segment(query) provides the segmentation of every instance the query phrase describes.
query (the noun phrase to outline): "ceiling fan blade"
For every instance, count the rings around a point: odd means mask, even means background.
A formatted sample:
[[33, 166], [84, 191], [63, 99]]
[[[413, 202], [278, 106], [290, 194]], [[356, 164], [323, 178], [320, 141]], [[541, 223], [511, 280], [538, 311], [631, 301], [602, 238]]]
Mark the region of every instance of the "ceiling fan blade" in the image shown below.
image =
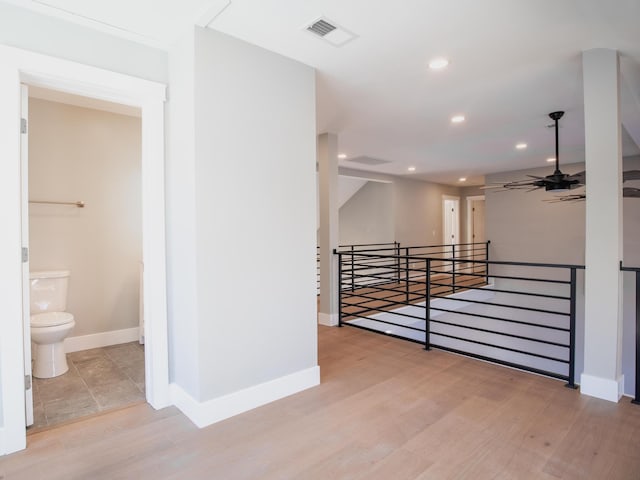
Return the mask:
[[532, 175], [525, 175], [528, 177], [536, 179], [543, 179], [544, 177]]
[[640, 198], [640, 188], [623, 187], [623, 197], [628, 198]]
[[585, 184], [586, 182], [586, 173], [585, 171], [581, 171], [573, 174], [568, 175], [567, 178], [571, 180], [579, 180], [580, 184]]

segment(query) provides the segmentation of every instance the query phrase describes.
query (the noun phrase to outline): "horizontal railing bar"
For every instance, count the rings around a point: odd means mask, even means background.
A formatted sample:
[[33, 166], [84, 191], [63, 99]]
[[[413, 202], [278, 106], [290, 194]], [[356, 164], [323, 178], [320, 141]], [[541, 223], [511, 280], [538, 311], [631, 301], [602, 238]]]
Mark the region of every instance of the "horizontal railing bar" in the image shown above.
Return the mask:
[[423, 344], [423, 341], [403, 336], [396, 334], [388, 333], [368, 327], [352, 323], [349, 319], [343, 322], [344, 325], [354, 328], [357, 328], [368, 331], [383, 335], [408, 341], [420, 344]]
[[[570, 332], [570, 329], [561, 327], [544, 325], [538, 324], [536, 323], [499, 317], [488, 315], [449, 309], [431, 307], [431, 310], [450, 313], [454, 314], [463, 315], [474, 317], [484, 318], [492, 320], [501, 321], [508, 323], [544, 328], [544, 329], [551, 330], [566, 332]], [[431, 321], [436, 321], [435, 319], [431, 319]]]
[[[556, 268], [560, 268], [569, 269], [573, 268], [578, 269], [585, 269], [584, 265], [566, 264], [549, 264], [545, 263], [523, 262], [497, 261], [479, 260], [461, 259], [449, 258], [445, 261], [452, 262], [467, 262], [492, 265], [517, 266], [533, 267]], [[425, 257], [415, 257], [411, 255], [407, 256], [399, 255], [387, 255], [386, 257], [390, 258], [416, 260], [423, 259]], [[375, 255], [364, 253], [355, 252], [354, 255], [357, 255], [367, 257], [383, 257], [380, 255]], [[341, 253], [345, 256], [349, 256], [350, 252], [334, 252], [337, 253]], [[443, 260], [438, 258], [430, 258], [430, 260], [438, 261]]]
[[[370, 302], [375, 301], [379, 301], [385, 303], [389, 305], [407, 305], [406, 302], [397, 302], [391, 299], [399, 296], [406, 297], [406, 294], [403, 292], [380, 298], [376, 297], [372, 297], [362, 294], [352, 295], [348, 298], [363, 298], [367, 300], [361, 301], [357, 301], [353, 303], [349, 303], [345, 301], [341, 305], [354, 306], [358, 307]], [[424, 294], [420, 294], [416, 297], [420, 298]]]
[[[417, 317], [410, 315], [393, 311], [382, 309], [378, 307], [368, 306], [363, 306], [370, 301], [378, 301], [380, 300], [375, 298], [369, 297], [364, 297], [369, 299], [365, 302], [355, 304], [351, 304], [343, 302], [341, 305], [343, 308], [350, 307], [362, 308], [362, 311], [373, 310], [377, 312], [383, 312], [395, 315], [407, 316], [413, 318], [423, 319], [423, 317]], [[383, 305], [380, 305], [380, 307], [397, 305], [409, 306], [413, 306], [420, 309], [424, 309], [424, 306], [416, 305], [408, 305], [402, 302], [397, 302], [390, 300], [385, 300], [387, 301], [382, 301]]]
[[[382, 310], [377, 309], [372, 307], [372, 308], [360, 311], [353, 313], [343, 312], [343, 316], [347, 317], [352, 316], [356, 316], [359, 318], [367, 319], [373, 321], [379, 321], [379, 322], [392, 324], [394, 323], [389, 322], [384, 320], [375, 319], [368, 316], [364, 316], [358, 315], [363, 311], [376, 310], [380, 313], [388, 313], [388, 311]], [[398, 315], [408, 318], [419, 320], [424, 320], [424, 318], [405, 314], [398, 313]], [[393, 324], [398, 326], [404, 326], [398, 324]], [[419, 331], [423, 331], [425, 330], [415, 329]]]
[[479, 300], [465, 299], [452, 297], [448, 297], [437, 295], [431, 295], [432, 298], [441, 298], [453, 301], [460, 301], [478, 304], [489, 305], [504, 308], [511, 308], [521, 310], [552, 314], [557, 315], [568, 316], [571, 314], [567, 312], [560, 312], [549, 310], [530, 307], [525, 307], [513, 305], [498, 303], [487, 302]]
[[[386, 325], [393, 325], [397, 327], [407, 328], [410, 330], [414, 330], [418, 332], [424, 332], [424, 328], [410, 327], [397, 323], [390, 322], [386, 320], [378, 320], [377, 318], [365, 317], [357, 314], [344, 314], [348, 317], [355, 317], [360, 318], [364, 320], [369, 320], [373, 322], [378, 322], [383, 323]], [[409, 317], [411, 318], [415, 318], [419, 320], [424, 320], [423, 318], [417, 317]], [[350, 320], [342, 320], [347, 322]]]
[[464, 356], [466, 356], [493, 363], [529, 372], [562, 380], [568, 380], [568, 376], [531, 367], [497, 359], [473, 353], [467, 352], [449, 347], [438, 345], [432, 343], [431, 346], [439, 349]]
[[[406, 293], [406, 289], [403, 288], [401, 289], [386, 288], [379, 286], [380, 285], [385, 285], [383, 284], [379, 284], [379, 285], [374, 285], [370, 288], [374, 288], [378, 291], [390, 291], [403, 294]], [[355, 291], [350, 294], [352, 296], [357, 296], [360, 294]], [[362, 289], [366, 289], [371, 287], [368, 286], [359, 287]], [[423, 283], [422, 282], [418, 283], [417, 282], [413, 285], [423, 285]], [[367, 293], [374, 293], [372, 292], [364, 292]], [[391, 283], [397, 283], [395, 282], [388, 282]], [[420, 290], [423, 292], [424, 294], [424, 290]]]
[[[566, 297], [553, 295], [543, 294], [530, 292], [516, 291], [492, 288], [487, 290], [486, 288], [482, 287], [478, 288], [472, 287], [468, 287], [466, 288], [477, 290], [486, 290], [492, 292], [497, 292], [502, 293], [522, 295], [531, 296], [569, 301], [571, 297]], [[442, 284], [432, 281], [430, 284], [440, 286], [450, 286], [450, 284]]]
[[464, 338], [446, 334], [431, 332], [432, 336], [438, 335], [439, 336], [450, 338], [475, 344], [499, 349], [527, 355], [563, 363], [569, 363], [569, 361], [557, 358], [539, 354], [531, 352], [524, 351], [507, 347], [500, 346], [488, 343], [470, 340]]
[[[373, 311], [379, 313], [390, 313], [389, 310], [385, 310], [381, 308], [375, 307], [364, 307], [361, 305], [355, 305], [355, 307], [361, 309], [355, 313], [359, 313]], [[419, 320], [424, 320], [424, 317], [419, 317], [415, 315], [410, 315], [407, 313], [403, 313], [393, 312], [393, 315], [400, 315], [401, 317], [412, 318]], [[344, 308], [353, 306], [352, 305], [343, 303], [342, 306]], [[343, 314], [348, 316], [351, 315], [349, 312], [343, 312]]]
[[634, 267], [622, 266], [621, 264], [620, 269], [622, 271], [627, 271], [636, 272], [640, 272], [640, 267]]
[[[569, 345], [538, 339], [536, 338], [500, 332], [488, 329], [457, 324], [440, 320], [435, 319], [431, 319], [431, 323], [437, 323], [442, 325], [446, 325], [471, 330], [497, 335], [529, 341], [546, 345], [551, 345], [563, 348], [569, 348]], [[439, 334], [431, 329], [431, 334]], [[473, 342], [473, 340], [469, 340]]]

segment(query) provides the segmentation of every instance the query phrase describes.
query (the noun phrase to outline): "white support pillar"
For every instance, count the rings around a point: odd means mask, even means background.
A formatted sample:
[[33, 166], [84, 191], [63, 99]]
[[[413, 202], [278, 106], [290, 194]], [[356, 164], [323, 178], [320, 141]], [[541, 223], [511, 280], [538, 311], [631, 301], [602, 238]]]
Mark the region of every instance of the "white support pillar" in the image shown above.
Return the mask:
[[339, 240], [338, 231], [339, 227], [338, 216], [338, 149], [337, 138], [335, 134], [326, 133], [318, 136], [318, 161], [320, 217], [319, 239], [320, 255], [320, 302], [318, 318], [318, 322], [323, 325], [334, 326], [338, 324], [338, 283], [337, 278], [338, 270], [337, 259], [333, 251], [338, 248]]
[[617, 51], [606, 49], [594, 49], [583, 52], [583, 69], [585, 124], [585, 157], [587, 177], [585, 251], [585, 330], [584, 369], [580, 381], [582, 394], [617, 402], [620, 398], [624, 381], [621, 366], [622, 306], [622, 277], [619, 267], [622, 256], [622, 153], [621, 142], [619, 60]]

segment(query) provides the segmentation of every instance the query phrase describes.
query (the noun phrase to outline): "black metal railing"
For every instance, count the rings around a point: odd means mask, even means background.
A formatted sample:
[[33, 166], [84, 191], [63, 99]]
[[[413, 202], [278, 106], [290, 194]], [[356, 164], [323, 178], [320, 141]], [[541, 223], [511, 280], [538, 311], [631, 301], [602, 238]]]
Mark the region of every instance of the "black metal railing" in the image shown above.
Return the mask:
[[[402, 254], [336, 251], [339, 258], [339, 324], [362, 328], [420, 343], [428, 350], [433, 347], [565, 380], [568, 386], [575, 388], [575, 337], [577, 272], [584, 266], [517, 262], [505, 262], [475, 259], [471, 253], [480, 245], [487, 256], [488, 244], [466, 244], [470, 248], [463, 255], [459, 255], [461, 245], [455, 245], [458, 257], [445, 257], [441, 255], [454, 250], [440, 249], [440, 256], [405, 255], [407, 251], [419, 251], [428, 247], [403, 247]], [[374, 274], [370, 272], [372, 263], [387, 265], [388, 271]]]
[[[393, 251], [398, 255], [400, 251], [400, 242], [395, 242], [362, 244], [340, 245], [338, 250], [351, 252], [370, 251], [378, 251], [381, 249], [386, 252], [389, 249]], [[320, 295], [320, 247], [317, 245], [316, 254], [316, 263], [317, 295]]]
[[[403, 282], [406, 286], [410, 285], [413, 278], [422, 276], [427, 257], [433, 260], [434, 273], [449, 276], [454, 293], [459, 286], [457, 280], [470, 272], [476, 274], [483, 274], [486, 280], [488, 273], [487, 264], [458, 262], [465, 259], [474, 260], [487, 260], [489, 255], [488, 247], [490, 242], [434, 245], [403, 247], [397, 242], [387, 246], [363, 245], [358, 249], [348, 246], [340, 247], [337, 252], [350, 254], [351, 264], [345, 265], [342, 270], [341, 283], [350, 283], [351, 291], [368, 286], [384, 284], [392, 281]], [[380, 257], [360, 257], [356, 253], [364, 253], [373, 254]]]
[[635, 272], [635, 386], [634, 397], [631, 403], [640, 404], [640, 327], [640, 267], [625, 267], [620, 264], [620, 271]]

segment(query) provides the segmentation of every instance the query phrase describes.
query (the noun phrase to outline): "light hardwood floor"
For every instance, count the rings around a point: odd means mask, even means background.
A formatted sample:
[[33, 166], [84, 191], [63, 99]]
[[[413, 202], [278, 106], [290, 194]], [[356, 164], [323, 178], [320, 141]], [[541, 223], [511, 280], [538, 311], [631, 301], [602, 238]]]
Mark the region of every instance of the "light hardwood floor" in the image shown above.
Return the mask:
[[174, 408], [154, 411], [145, 403], [28, 436], [28, 450], [0, 458], [0, 479], [40, 479], [374, 479], [394, 480], [411, 479], [640, 479], [640, 406], [631, 405], [628, 398], [616, 404], [583, 396], [553, 380], [434, 350], [426, 353], [419, 345], [355, 329], [319, 327], [319, 355], [322, 372], [322, 385], [200, 430]]

